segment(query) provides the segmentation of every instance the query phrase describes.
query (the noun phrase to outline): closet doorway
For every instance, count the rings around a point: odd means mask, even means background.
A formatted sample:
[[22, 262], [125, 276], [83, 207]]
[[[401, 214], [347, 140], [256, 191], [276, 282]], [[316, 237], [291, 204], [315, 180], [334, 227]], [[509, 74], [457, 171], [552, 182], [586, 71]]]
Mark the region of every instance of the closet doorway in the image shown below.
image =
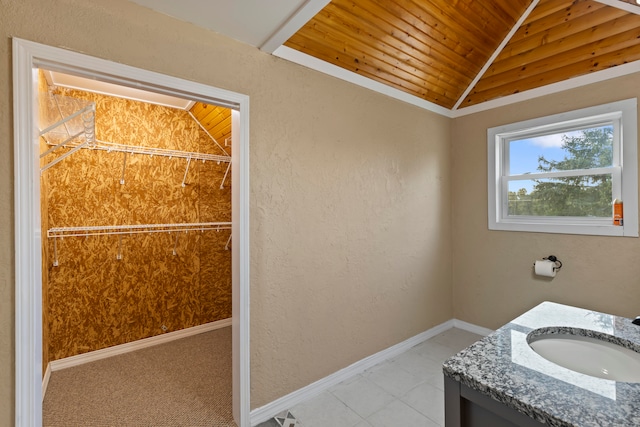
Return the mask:
[[[71, 240], [99, 235], [112, 242], [115, 259], [120, 260], [127, 254], [127, 245], [138, 246], [136, 251], [129, 250], [129, 256], [133, 257], [150, 244], [149, 235], [163, 233], [165, 238], [154, 239], [169, 245], [168, 251], [175, 257], [193, 255], [195, 246], [201, 246], [206, 233], [227, 234], [222, 250], [229, 249], [232, 261], [232, 293], [229, 323], [232, 327], [233, 371], [233, 415], [240, 427], [249, 426], [248, 277], [248, 98], [242, 95], [30, 42], [14, 39], [14, 79], [16, 230], [16, 425], [37, 426], [42, 425], [42, 374], [47, 365], [49, 342], [43, 342], [43, 324], [52, 324], [43, 313], [42, 271], [45, 264], [58, 265], [62, 260], [63, 241], [72, 250]], [[144, 207], [135, 208], [127, 214], [129, 221], [108, 220], [105, 225], [95, 225], [95, 218], [85, 227], [53, 227], [53, 235], [46, 221], [50, 216], [40, 210], [41, 202], [47, 195], [47, 183], [40, 187], [40, 173], [43, 168], [58, 167], [41, 158], [43, 152], [53, 153], [60, 142], [65, 142], [68, 146], [52, 157], [57, 164], [77, 152], [89, 153], [92, 149], [120, 156], [118, 178], [123, 186], [127, 180], [127, 156], [140, 155], [172, 162], [181, 161], [181, 181], [176, 184], [188, 194], [195, 187], [189, 173], [210, 181], [213, 175], [207, 176], [198, 162], [213, 162], [221, 173], [219, 183], [209, 182], [210, 188], [223, 188], [228, 175], [233, 184], [231, 212], [215, 218], [211, 215], [204, 220], [187, 212], [188, 208], [175, 207], [179, 200], [175, 198], [163, 208], [178, 211], [162, 214], [162, 205], [156, 213], [161, 218], [185, 217], [188, 221], [150, 220]], [[41, 92], [43, 70], [56, 72], [156, 94], [196, 101], [188, 106], [191, 111], [216, 106], [228, 108], [231, 113], [233, 144], [231, 156], [216, 139], [206, 140], [220, 153], [213, 155], [210, 150], [186, 149], [182, 147], [152, 147], [157, 151], [133, 152], [131, 147], [118, 143], [92, 140], [95, 136], [95, 102], [86, 99], [70, 101], [76, 106], [61, 113], [60, 117], [75, 116], [83, 136], [76, 141], [89, 141], [90, 147], [51, 138], [48, 147], [39, 146], [43, 125], [38, 122], [43, 114]], [[206, 318], [193, 313], [180, 314], [184, 323], [174, 319], [173, 326], [159, 319], [158, 330], [149, 335], [161, 335], [164, 329], [177, 330], [190, 327]], [[207, 129], [199, 122], [195, 113], [188, 112], [200, 128], [197, 133], [208, 134]], [[55, 120], [53, 125], [65, 127], [68, 135], [72, 120], [62, 119], [62, 124]], [[52, 103], [60, 113], [66, 100], [60, 98]], [[99, 251], [102, 244], [94, 243], [88, 251]], [[135, 160], [129, 159], [130, 174], [135, 170]], [[197, 206], [199, 212], [217, 208]], [[199, 258], [186, 263], [201, 266]], [[207, 185], [201, 184], [196, 187], [206, 192]], [[131, 238], [135, 234], [142, 234], [142, 240]], [[57, 96], [75, 95], [72, 90]], [[191, 240], [182, 233], [193, 233]], [[42, 243], [50, 250], [41, 251]], [[79, 94], [75, 98], [92, 98]], [[226, 317], [222, 308], [218, 316]], [[44, 327], [45, 341], [49, 331]], [[140, 175], [129, 177], [132, 182]], [[108, 102], [98, 96], [100, 103]]]

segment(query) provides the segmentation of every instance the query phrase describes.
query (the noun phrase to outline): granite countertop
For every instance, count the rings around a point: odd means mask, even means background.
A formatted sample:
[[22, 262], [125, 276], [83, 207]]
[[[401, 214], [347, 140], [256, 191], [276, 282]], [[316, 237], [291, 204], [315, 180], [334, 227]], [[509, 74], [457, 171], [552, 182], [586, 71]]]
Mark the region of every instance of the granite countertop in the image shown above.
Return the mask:
[[496, 331], [445, 361], [443, 371], [445, 375], [518, 411], [550, 426], [640, 426], [640, 383], [627, 383], [593, 377], [569, 370], [544, 359], [532, 350], [527, 343], [527, 334], [536, 329], [545, 328], [550, 332], [570, 329], [574, 334], [606, 336], [610, 340], [640, 352], [640, 326], [632, 324], [630, 319], [549, 302], [543, 302]]

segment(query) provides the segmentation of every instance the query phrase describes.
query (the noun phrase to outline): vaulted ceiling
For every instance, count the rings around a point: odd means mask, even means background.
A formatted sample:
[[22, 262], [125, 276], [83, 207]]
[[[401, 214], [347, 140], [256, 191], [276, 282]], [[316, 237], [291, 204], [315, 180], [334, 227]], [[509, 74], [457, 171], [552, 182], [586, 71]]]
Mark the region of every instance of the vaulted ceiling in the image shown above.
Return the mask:
[[170, 0], [130, 0], [142, 5], [213, 30], [257, 47], [275, 55], [447, 115], [465, 114], [503, 100], [553, 87], [567, 88], [567, 81], [579, 85], [640, 70], [640, 7], [635, 0], [269, 0], [185, 0], [181, 3]]
[[[329, 4], [285, 42], [285, 46], [449, 109], [462, 108], [623, 64], [640, 59], [640, 16], [632, 12], [593, 0], [498, 0], [488, 1], [466, 0], [332, 0]], [[632, 8], [640, 9], [633, 1], [617, 3], [633, 4]]]

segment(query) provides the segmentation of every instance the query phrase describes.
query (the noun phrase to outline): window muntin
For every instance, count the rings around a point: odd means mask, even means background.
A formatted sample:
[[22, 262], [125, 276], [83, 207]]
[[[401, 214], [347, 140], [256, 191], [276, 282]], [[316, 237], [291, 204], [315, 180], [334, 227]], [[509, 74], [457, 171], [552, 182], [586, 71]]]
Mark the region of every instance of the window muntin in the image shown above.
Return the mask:
[[619, 157], [614, 155], [614, 129], [620, 129], [616, 119], [616, 123], [608, 122], [593, 126], [540, 135], [503, 139], [503, 151], [508, 154], [503, 173], [508, 189], [508, 200], [506, 216], [525, 215], [547, 217], [570, 217], [611, 218], [611, 201], [622, 196], [618, 192], [614, 195], [612, 185], [613, 175], [619, 164]]
[[[636, 99], [606, 105], [489, 129], [489, 229], [505, 230], [556, 232], [564, 233], [637, 236], [637, 130]], [[622, 199], [624, 203], [625, 226], [613, 226], [611, 202], [615, 199]], [[623, 154], [627, 156], [623, 173]]]

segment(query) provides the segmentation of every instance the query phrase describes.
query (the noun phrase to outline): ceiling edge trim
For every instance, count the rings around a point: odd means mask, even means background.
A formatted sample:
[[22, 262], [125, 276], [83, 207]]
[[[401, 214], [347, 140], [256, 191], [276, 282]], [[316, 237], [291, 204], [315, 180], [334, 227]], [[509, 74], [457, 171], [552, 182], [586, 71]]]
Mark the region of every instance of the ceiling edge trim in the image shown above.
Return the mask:
[[137, 101], [187, 111], [192, 107], [195, 102], [191, 100], [168, 95], [110, 83], [95, 79], [91, 79], [49, 70], [43, 69], [43, 73], [49, 85], [57, 86], [77, 90]]
[[456, 118], [516, 103], [533, 99], [539, 97], [569, 90], [623, 76], [640, 72], [640, 61], [636, 61], [631, 63], [620, 65], [615, 67], [566, 80], [538, 88], [507, 96], [451, 112], [450, 117]]
[[297, 9], [286, 21], [286, 22], [267, 38], [259, 47], [260, 50], [268, 53], [272, 53], [301, 28], [326, 6], [331, 0], [307, 0], [304, 4]]
[[640, 15], [640, 7], [625, 2], [620, 0], [594, 0], [603, 4], [620, 9], [621, 9], [634, 14]]
[[279, 46], [272, 54], [278, 57], [298, 64], [351, 83], [377, 92], [419, 107], [426, 110], [451, 118], [453, 111], [423, 99], [383, 84], [369, 78], [360, 75], [288, 47], [284, 46]]
[[452, 109], [452, 111], [456, 111], [460, 105], [482, 77], [498, 55], [499, 55], [518, 29], [519, 29], [524, 21], [538, 4], [540, 0], [533, 0], [529, 6], [513, 26], [509, 32], [487, 61], [485, 63], [483, 67], [477, 74], [470, 84], [467, 87]]

